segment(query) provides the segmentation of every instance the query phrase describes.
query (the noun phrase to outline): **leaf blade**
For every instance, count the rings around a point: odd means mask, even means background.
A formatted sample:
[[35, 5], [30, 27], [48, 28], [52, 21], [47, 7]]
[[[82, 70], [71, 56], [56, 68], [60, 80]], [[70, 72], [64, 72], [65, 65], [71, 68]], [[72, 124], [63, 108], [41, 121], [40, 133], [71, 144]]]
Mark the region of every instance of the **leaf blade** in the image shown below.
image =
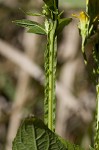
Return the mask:
[[12, 150], [82, 150], [79, 147], [75, 146], [72, 144], [68, 142], [67, 142], [58, 136], [53, 132], [46, 127], [48, 126], [45, 126], [45, 125], [41, 120], [34, 117], [28, 117], [30, 118], [26, 118], [23, 122], [19, 129], [15, 138], [13, 142]]
[[41, 35], [46, 35], [46, 33], [44, 29], [39, 26], [40, 27], [36, 26], [32, 26], [34, 27], [28, 28], [30, 29], [26, 32], [33, 33]]
[[46, 35], [46, 31], [44, 27], [42, 27], [44, 26], [34, 21], [23, 19], [22, 20], [18, 20], [12, 21], [17, 25], [23, 27], [28, 28], [28, 32], [29, 32], [42, 35]]
[[72, 20], [72, 18], [61, 18], [63, 19], [59, 19], [59, 24], [57, 29], [57, 33], [63, 32], [62, 31], [66, 25], [68, 25]]
[[28, 11], [30, 12], [26, 12], [27, 15], [32, 16], [44, 16], [44, 15], [40, 13], [36, 13], [32, 12]]

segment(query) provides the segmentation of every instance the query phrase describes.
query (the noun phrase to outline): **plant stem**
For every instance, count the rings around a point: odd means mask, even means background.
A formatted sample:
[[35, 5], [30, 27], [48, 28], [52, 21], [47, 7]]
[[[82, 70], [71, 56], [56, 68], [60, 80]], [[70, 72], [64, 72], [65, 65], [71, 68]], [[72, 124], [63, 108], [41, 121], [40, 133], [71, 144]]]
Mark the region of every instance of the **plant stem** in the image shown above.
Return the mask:
[[55, 102], [56, 104], [55, 99], [55, 80], [56, 64], [56, 47], [55, 49], [56, 41], [55, 32], [57, 25], [57, 21], [55, 21], [51, 24], [54, 24], [52, 25], [53, 27], [51, 31], [50, 30], [49, 38], [48, 40], [50, 41], [49, 50], [49, 93], [48, 108], [48, 125], [49, 129], [54, 130], [55, 122]]
[[96, 126], [98, 131], [99, 125], [99, 82], [96, 86], [96, 92], [97, 96], [96, 101], [97, 113], [97, 123]]
[[95, 136], [94, 146], [95, 150], [99, 150], [99, 81], [96, 86], [96, 123]]
[[85, 40], [82, 36], [82, 47], [81, 48], [84, 60], [85, 65], [87, 65], [87, 60], [85, 52]]
[[[53, 6], [55, 9], [55, 11], [51, 10], [50, 11], [49, 15], [46, 16], [45, 25], [46, 29], [48, 33], [47, 34], [47, 49], [45, 51], [45, 92], [44, 109], [44, 118], [45, 124], [47, 124], [49, 129], [53, 131], [54, 131], [55, 127], [55, 116], [56, 112], [55, 107], [56, 109], [55, 93], [55, 89], [56, 73], [56, 66], [57, 58], [56, 60], [57, 46], [57, 38], [56, 31], [58, 23], [57, 17], [58, 13], [57, 15], [58, 4], [58, 0], [54, 0]], [[48, 7], [48, 11], [49, 13], [49, 8], [50, 7], [46, 6], [46, 11]], [[55, 12], [56, 10], [56, 14]]]

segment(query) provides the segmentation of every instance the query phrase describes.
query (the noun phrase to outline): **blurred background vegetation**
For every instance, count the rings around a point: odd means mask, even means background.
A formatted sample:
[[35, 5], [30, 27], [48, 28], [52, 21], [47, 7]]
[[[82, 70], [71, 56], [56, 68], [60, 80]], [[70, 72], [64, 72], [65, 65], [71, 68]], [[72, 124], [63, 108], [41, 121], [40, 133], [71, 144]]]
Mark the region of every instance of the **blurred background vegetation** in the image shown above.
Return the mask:
[[[43, 120], [43, 110], [44, 88], [44, 50], [46, 46], [46, 37], [27, 33], [25, 29], [19, 27], [12, 23], [12, 20], [15, 20], [25, 18], [38, 21], [42, 23], [44, 18], [27, 16], [18, 8], [20, 8], [26, 11], [35, 11], [39, 12], [42, 11], [43, 2], [40, 0], [32, 1], [34, 0], [0, 0], [0, 150], [11, 150], [11, 144], [14, 137], [16, 133], [22, 119], [23, 118], [30, 114], [36, 115]], [[93, 123], [95, 107], [95, 88], [88, 76], [87, 71], [85, 67], [83, 62], [83, 58], [81, 52], [81, 37], [79, 36], [79, 32], [77, 28], [77, 20], [73, 18], [73, 20], [64, 30], [58, 37], [57, 68], [57, 81], [56, 94], [57, 104], [56, 131], [59, 135], [68, 140], [72, 142], [80, 145], [87, 150], [89, 145], [93, 144]], [[85, 0], [60, 0], [60, 11], [64, 9], [64, 17], [72, 17], [72, 13], [78, 14], [80, 11], [85, 10]]]

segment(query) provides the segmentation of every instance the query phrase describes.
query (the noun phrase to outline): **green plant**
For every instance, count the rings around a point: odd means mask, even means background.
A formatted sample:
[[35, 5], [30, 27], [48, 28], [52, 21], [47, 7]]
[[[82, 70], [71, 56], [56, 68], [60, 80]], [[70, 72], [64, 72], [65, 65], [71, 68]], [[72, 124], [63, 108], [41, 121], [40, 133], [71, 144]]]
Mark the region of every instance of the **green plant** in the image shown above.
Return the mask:
[[16, 137], [13, 143], [13, 150], [29, 149], [33, 150], [40, 149], [44, 150], [51, 149], [64, 149], [62, 150], [69, 149], [79, 149], [79, 147], [66, 142], [61, 138], [53, 132], [55, 128], [55, 110], [56, 106], [55, 97], [55, 81], [56, 65], [57, 61], [56, 57], [57, 53], [57, 36], [63, 29], [63, 28], [71, 22], [71, 18], [61, 18], [62, 11], [61, 13], [59, 13], [58, 8], [58, 0], [44, 0], [45, 4], [43, 8], [43, 10], [41, 14], [29, 13], [26, 14], [30, 15], [35, 16], [44, 16], [45, 18], [45, 27], [42, 25], [36, 22], [28, 20], [16, 20], [15, 23], [20, 26], [28, 28], [28, 32], [30, 32], [38, 34], [47, 35], [47, 46], [45, 50], [45, 91], [44, 110], [44, 121], [46, 125], [40, 120], [34, 117], [27, 118], [23, 123], [19, 129]]
[[[40, 150], [38, 149], [47, 150], [55, 150], [53, 149], [62, 150], [82, 150], [79, 147], [74, 145], [69, 142], [66, 141], [57, 135], [53, 132], [55, 128], [55, 115], [56, 111], [55, 110], [56, 106], [55, 97], [55, 85], [56, 77], [55, 79], [56, 68], [57, 58], [56, 60], [57, 50], [57, 36], [63, 29], [63, 28], [71, 22], [71, 18], [61, 18], [62, 11], [61, 13], [59, 13], [58, 6], [58, 0], [43, 0], [45, 4], [43, 8], [43, 10], [41, 14], [28, 12], [27, 15], [38, 16], [44, 16], [45, 18], [45, 26], [33, 21], [22, 19], [24, 20], [16, 20], [15, 23], [20, 26], [28, 28], [28, 32], [47, 36], [47, 47], [45, 50], [45, 90], [44, 111], [44, 120], [45, 124], [39, 119], [38, 119], [34, 117], [29, 117], [25, 119], [19, 129], [15, 139], [14, 138], [13, 145], [13, 150]], [[99, 57], [98, 24], [98, 19], [99, 21], [98, 14], [98, 9], [96, 9], [96, 7], [98, 8], [99, 4], [98, 0], [93, 1], [89, 0], [86, 4], [86, 13], [82, 11], [78, 17], [80, 21], [79, 25], [80, 33], [82, 37], [82, 51], [84, 58], [85, 63], [88, 68], [90, 76], [91, 76], [96, 86], [97, 94], [97, 121], [96, 130], [95, 143], [94, 150], [95, 149], [98, 150], [99, 146], [99, 136], [98, 138], [99, 130], [99, 97]], [[90, 69], [89, 60], [86, 55], [86, 51], [87, 51], [86, 47], [90, 42], [90, 40], [93, 41], [92, 50], [92, 56], [93, 64], [91, 68]], [[93, 148], [90, 147], [90, 149], [93, 149]]]
[[96, 122], [95, 133], [94, 144], [94, 148], [95, 150], [99, 150], [99, 8], [99, 1], [97, 0], [86, 0], [86, 12], [81, 12], [79, 16], [75, 16], [78, 18], [79, 18], [79, 26], [80, 33], [82, 37], [82, 51], [84, 59], [85, 64], [87, 68], [89, 75], [93, 83], [95, 84], [96, 88]]

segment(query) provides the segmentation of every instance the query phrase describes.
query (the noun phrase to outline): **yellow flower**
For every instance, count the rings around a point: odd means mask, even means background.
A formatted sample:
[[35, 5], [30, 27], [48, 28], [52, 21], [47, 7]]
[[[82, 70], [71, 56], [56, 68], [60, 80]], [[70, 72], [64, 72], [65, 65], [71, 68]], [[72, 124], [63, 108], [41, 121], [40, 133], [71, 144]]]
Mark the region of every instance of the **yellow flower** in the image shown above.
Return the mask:
[[87, 22], [88, 21], [88, 17], [86, 13], [82, 11], [79, 16], [80, 22]]
[[75, 13], [73, 16], [79, 19], [79, 23], [78, 26], [80, 30], [81, 35], [84, 37], [86, 37], [88, 33], [89, 21], [89, 17], [83, 10], [82, 13], [81, 11], [79, 15], [75, 15]]
[[83, 22], [87, 22], [89, 17], [88, 16], [83, 10], [82, 13], [81, 11], [79, 15], [72, 14], [74, 15], [71, 15], [79, 19], [79, 21], [85, 23]]

